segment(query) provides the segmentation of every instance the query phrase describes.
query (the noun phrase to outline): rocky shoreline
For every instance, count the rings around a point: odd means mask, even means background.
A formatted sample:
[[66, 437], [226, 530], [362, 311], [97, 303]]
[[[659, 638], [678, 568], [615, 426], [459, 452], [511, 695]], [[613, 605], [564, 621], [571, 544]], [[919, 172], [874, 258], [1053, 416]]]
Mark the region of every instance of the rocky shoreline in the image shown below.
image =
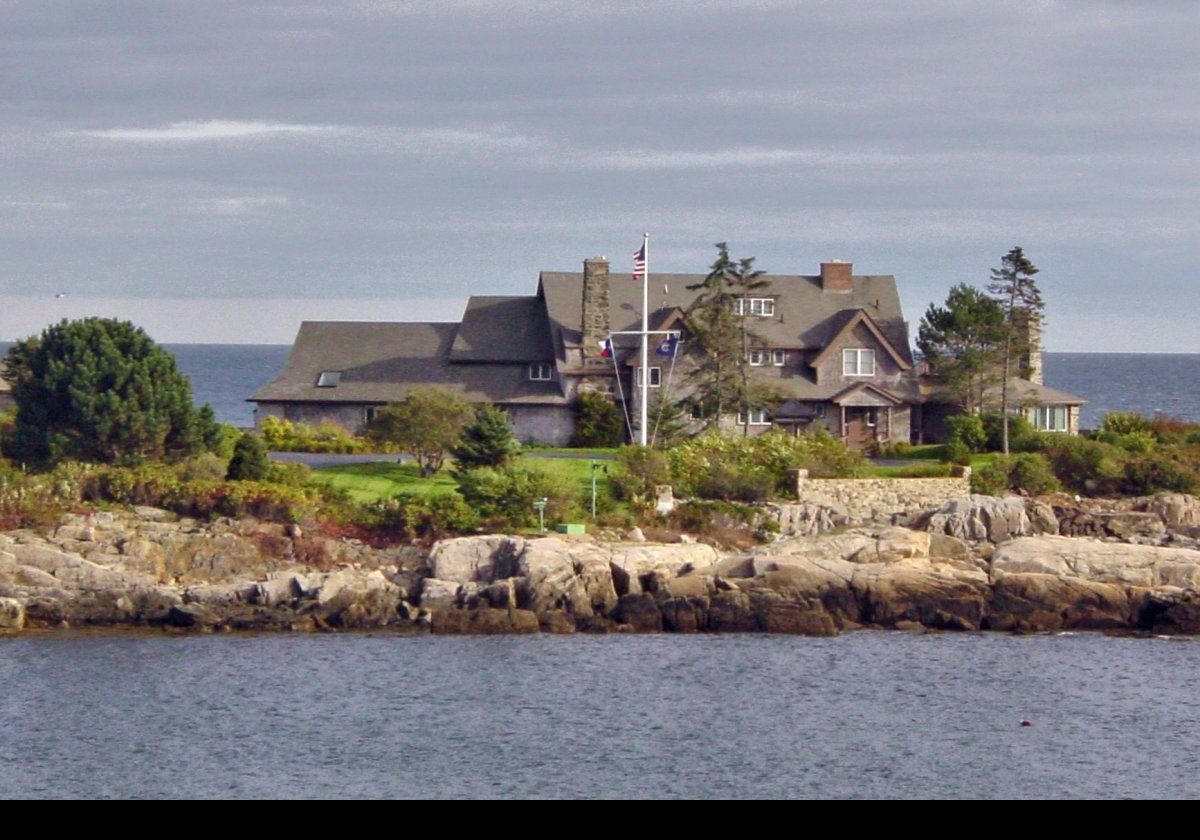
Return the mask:
[[856, 519], [845, 510], [809, 504], [773, 505], [763, 510], [780, 528], [777, 541], [742, 551], [721, 550], [681, 535], [675, 543], [649, 543], [635, 530], [622, 538], [484, 535], [443, 540], [427, 550], [413, 546], [373, 548], [358, 541], [311, 535], [299, 527], [246, 520], [198, 522], [147, 508], [71, 515], [44, 533], [27, 530], [0, 533], [0, 632], [77, 627], [153, 627], [175, 632], [379, 629], [441, 633], [632, 632], [770, 632], [829, 636], [851, 629], [1047, 631], [1082, 630], [1159, 634], [1200, 634], [1200, 498], [1168, 493], [1145, 499], [1087, 503], [1065, 497], [1044, 500], [968, 496], [933, 509], [888, 516], [888, 521]]

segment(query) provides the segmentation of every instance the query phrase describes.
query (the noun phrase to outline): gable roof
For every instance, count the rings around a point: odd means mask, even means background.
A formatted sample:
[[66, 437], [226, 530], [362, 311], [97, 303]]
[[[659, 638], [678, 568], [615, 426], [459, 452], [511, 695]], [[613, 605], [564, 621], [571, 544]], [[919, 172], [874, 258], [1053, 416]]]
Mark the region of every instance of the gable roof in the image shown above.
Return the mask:
[[866, 327], [902, 370], [906, 370], [912, 366], [911, 358], [901, 354], [888, 338], [883, 333], [871, 317], [863, 310], [853, 311], [845, 310], [830, 320], [832, 325], [844, 320], [844, 325], [837, 329], [824, 348], [810, 363], [815, 368], [828, 358], [859, 323]]
[[549, 361], [553, 359], [554, 353], [543, 303], [537, 296], [472, 296], [469, 300], [460, 326], [454, 339], [449, 358], [456, 362], [518, 362]]
[[[449, 357], [460, 325], [443, 323], [306, 322], [301, 325], [284, 370], [249, 399], [257, 402], [288, 401], [342, 403], [385, 403], [402, 401], [411, 387], [439, 387], [459, 394], [474, 402], [567, 404], [559, 382], [531, 381], [525, 364], [462, 365], [452, 364]], [[317, 381], [323, 371], [339, 371], [336, 387], [318, 387]]]
[[[907, 324], [904, 320], [893, 275], [854, 275], [850, 292], [833, 293], [822, 290], [820, 276], [780, 275], [764, 275], [770, 286], [747, 297], [775, 298], [775, 316], [753, 318], [755, 331], [767, 347], [819, 350], [825, 348], [859, 309], [869, 315], [877, 329], [908, 367], [912, 364]], [[544, 298], [550, 328], [556, 347], [577, 346], [581, 343], [583, 272], [541, 272], [538, 295]], [[687, 287], [702, 284], [706, 274], [656, 274], [649, 275], [649, 304], [656, 312], [676, 307], [686, 310], [701, 292]], [[609, 274], [610, 328], [615, 331], [640, 329], [642, 284], [617, 274]]]

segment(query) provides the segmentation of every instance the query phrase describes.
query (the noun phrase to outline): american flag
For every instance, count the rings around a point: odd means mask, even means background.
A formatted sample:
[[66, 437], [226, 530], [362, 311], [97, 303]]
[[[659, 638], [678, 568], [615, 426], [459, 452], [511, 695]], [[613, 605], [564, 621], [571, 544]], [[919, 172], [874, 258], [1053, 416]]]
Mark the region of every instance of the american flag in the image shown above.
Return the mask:
[[646, 272], [646, 247], [644, 242], [642, 246], [638, 251], [634, 253], [633, 258], [634, 259], [632, 277], [635, 280], [644, 279]]

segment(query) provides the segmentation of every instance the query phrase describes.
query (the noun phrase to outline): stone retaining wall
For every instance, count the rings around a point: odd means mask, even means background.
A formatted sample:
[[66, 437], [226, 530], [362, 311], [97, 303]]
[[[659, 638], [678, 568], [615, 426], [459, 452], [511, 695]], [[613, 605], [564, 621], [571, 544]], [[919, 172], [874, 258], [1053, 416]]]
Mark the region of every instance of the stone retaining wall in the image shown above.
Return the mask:
[[958, 467], [956, 476], [943, 478], [814, 479], [808, 477], [808, 470], [798, 470], [796, 480], [797, 498], [802, 502], [844, 509], [851, 522], [888, 521], [897, 514], [940, 507], [950, 500], [970, 495], [970, 467]]

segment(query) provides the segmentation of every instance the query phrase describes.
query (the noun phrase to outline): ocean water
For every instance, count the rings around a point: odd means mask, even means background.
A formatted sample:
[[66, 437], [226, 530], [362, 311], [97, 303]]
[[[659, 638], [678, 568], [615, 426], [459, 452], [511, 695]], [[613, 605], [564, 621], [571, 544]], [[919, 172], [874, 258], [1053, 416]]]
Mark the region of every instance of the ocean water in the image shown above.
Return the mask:
[[1106, 637], [1098, 634], [1017, 637], [994, 634], [913, 634], [863, 631], [831, 639], [773, 636], [448, 637], [366, 636], [79, 636], [0, 639], [0, 797], [283, 797], [928, 798], [1188, 798], [1200, 795], [1200, 666], [1198, 642]]
[[[1108, 411], [1132, 411], [1149, 415], [1160, 413], [1200, 423], [1200, 354], [1140, 354], [1046, 353], [1045, 358], [1046, 384], [1088, 399], [1080, 417], [1084, 428], [1096, 428]], [[218, 345], [172, 344], [164, 346], [175, 355], [180, 368], [190, 378], [196, 404], [210, 403], [220, 421], [243, 427], [253, 426], [253, 405], [246, 399], [283, 369], [291, 345]], [[12, 344], [0, 342], [0, 355]]]

